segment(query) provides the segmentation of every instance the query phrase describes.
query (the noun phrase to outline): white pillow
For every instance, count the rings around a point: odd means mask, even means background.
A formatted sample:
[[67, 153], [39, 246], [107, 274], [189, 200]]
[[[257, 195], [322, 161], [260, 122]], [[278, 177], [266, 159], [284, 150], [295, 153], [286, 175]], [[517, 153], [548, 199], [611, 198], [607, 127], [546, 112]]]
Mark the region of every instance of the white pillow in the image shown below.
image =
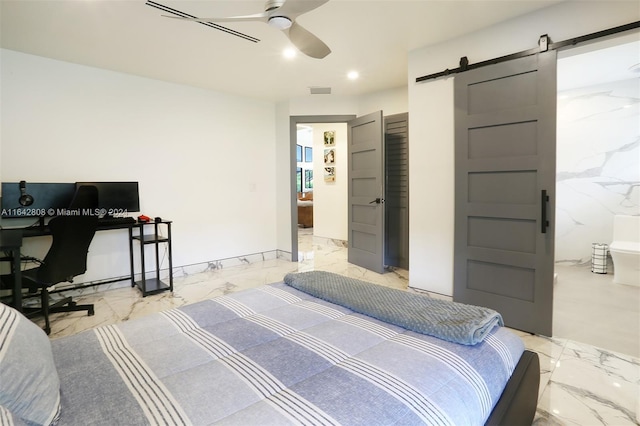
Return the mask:
[[6, 409], [14, 416], [19, 418], [28, 423], [33, 423], [41, 425], [49, 425], [55, 422], [59, 416], [60, 404], [60, 384], [58, 375], [54, 364], [50, 341], [44, 331], [13, 308], [0, 303], [0, 405]]

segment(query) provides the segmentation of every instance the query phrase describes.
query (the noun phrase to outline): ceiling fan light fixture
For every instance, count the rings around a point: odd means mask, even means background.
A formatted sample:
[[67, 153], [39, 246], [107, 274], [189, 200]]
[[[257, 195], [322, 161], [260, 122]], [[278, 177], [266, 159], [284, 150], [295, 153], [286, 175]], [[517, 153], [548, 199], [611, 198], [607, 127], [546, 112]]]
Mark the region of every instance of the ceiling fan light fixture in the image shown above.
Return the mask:
[[270, 26], [280, 30], [285, 30], [292, 26], [292, 21], [288, 18], [283, 16], [273, 16], [269, 18], [268, 23]]

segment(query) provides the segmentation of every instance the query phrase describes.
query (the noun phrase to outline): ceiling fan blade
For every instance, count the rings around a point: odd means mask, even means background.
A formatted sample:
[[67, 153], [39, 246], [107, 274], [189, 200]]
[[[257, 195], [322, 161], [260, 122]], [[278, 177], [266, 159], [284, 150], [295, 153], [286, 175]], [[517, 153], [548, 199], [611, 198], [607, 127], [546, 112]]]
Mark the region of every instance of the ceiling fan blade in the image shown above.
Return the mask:
[[224, 17], [214, 18], [193, 18], [176, 16], [162, 15], [164, 17], [186, 21], [201, 22], [209, 23], [228, 22], [237, 22], [254, 21], [267, 22], [268, 15], [266, 11], [261, 13], [241, 16]]
[[298, 16], [302, 14], [306, 13], [319, 7], [328, 2], [330, 0], [287, 0], [284, 4], [275, 10], [269, 12], [271, 15], [284, 16], [288, 17], [292, 22]]
[[290, 28], [286, 31], [290, 40], [300, 51], [308, 56], [319, 59], [326, 57], [331, 51], [329, 47], [317, 37], [313, 34], [295, 22], [294, 22]]

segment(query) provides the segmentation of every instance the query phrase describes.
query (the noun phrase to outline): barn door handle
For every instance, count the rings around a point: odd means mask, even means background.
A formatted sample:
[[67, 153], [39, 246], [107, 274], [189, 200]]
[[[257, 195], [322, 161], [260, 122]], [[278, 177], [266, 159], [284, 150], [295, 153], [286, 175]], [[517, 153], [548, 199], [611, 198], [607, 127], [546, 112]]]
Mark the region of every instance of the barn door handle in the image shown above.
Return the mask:
[[547, 219], [547, 207], [549, 199], [549, 197], [547, 194], [547, 190], [542, 190], [541, 193], [541, 233], [546, 233], [547, 227], [549, 226], [549, 222]]
[[368, 203], [371, 204], [380, 204], [382, 200], [380, 199], [382, 198], [376, 198], [376, 199]]

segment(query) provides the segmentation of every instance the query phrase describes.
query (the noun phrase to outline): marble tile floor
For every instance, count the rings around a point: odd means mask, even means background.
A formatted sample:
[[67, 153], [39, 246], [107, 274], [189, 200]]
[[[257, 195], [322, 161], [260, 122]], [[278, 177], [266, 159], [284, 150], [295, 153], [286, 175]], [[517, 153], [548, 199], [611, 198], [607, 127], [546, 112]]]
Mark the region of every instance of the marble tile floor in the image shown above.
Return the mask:
[[608, 274], [592, 274], [590, 264], [579, 265], [555, 264], [557, 278], [554, 291], [554, 311], [553, 332], [554, 336], [582, 342], [640, 358], [640, 287], [613, 283], [612, 264], [608, 269]]
[[[541, 380], [535, 425], [640, 425], [640, 358], [565, 337], [548, 338], [515, 331], [523, 340], [527, 348], [539, 354], [541, 365]], [[380, 275], [349, 264], [346, 260], [346, 249], [341, 242], [313, 237], [308, 229], [301, 236], [299, 262], [295, 263], [281, 259], [273, 259], [187, 275], [174, 279], [174, 293], [167, 292], [142, 298], [138, 290], [127, 287], [87, 293], [76, 299], [79, 303], [95, 303], [96, 315], [89, 317], [82, 313], [58, 314], [53, 317], [51, 338], [58, 338], [98, 326], [132, 319], [152, 313], [240, 290], [280, 281], [286, 273], [295, 271], [324, 270], [400, 289], [408, 289], [408, 271], [396, 270]], [[443, 297], [432, 293], [432, 297]]]

